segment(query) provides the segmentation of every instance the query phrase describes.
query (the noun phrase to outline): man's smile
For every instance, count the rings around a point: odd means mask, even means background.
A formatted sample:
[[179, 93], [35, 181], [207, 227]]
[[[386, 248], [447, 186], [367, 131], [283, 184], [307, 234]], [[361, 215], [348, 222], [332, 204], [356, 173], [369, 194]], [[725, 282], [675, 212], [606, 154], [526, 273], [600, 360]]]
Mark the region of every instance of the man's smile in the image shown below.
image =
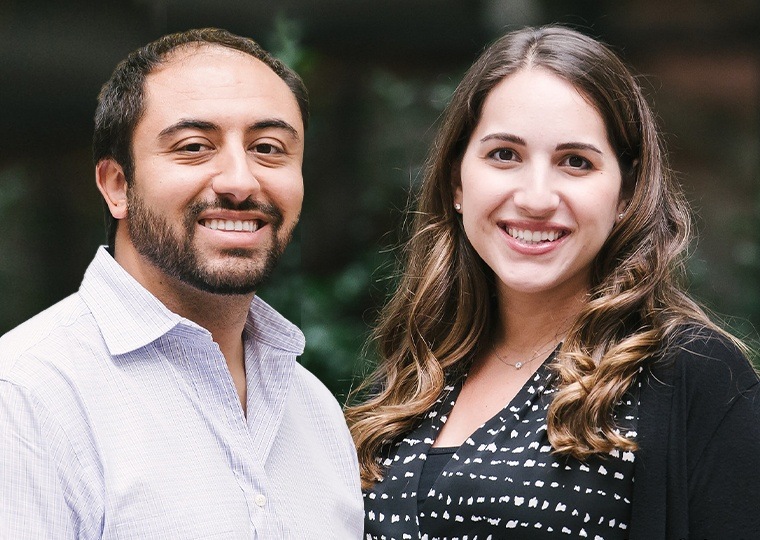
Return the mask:
[[263, 224], [258, 220], [248, 220], [202, 219], [199, 222], [201, 226], [214, 230], [233, 231], [254, 232], [260, 228]]

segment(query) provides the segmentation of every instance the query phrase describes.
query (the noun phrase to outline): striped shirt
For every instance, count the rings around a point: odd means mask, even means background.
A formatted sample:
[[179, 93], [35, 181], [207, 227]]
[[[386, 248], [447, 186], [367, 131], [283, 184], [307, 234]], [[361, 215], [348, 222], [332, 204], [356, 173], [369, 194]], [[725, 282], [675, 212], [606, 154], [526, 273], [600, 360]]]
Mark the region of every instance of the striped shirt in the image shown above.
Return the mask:
[[338, 403], [319, 381], [295, 361], [304, 345], [302, 332], [257, 297], [252, 301], [244, 334], [248, 403], [245, 417], [225, 360], [207, 330], [173, 313], [132, 278], [102, 247], [86, 272], [80, 290], [0, 338], [0, 539], [41, 539], [348, 539], [362, 537], [363, 513], [355, 451]]

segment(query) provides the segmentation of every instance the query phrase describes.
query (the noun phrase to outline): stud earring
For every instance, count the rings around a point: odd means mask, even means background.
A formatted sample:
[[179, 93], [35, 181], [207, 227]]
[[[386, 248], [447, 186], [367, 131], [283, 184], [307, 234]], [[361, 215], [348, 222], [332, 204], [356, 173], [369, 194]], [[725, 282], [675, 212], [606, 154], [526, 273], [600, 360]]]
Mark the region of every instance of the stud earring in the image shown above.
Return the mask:
[[621, 221], [624, 217], [625, 214], [623, 213], [619, 213], [617, 217], [618, 217], [618, 221]]
[[456, 203], [455, 202], [454, 207], [456, 211], [461, 211], [462, 207], [460, 203]]

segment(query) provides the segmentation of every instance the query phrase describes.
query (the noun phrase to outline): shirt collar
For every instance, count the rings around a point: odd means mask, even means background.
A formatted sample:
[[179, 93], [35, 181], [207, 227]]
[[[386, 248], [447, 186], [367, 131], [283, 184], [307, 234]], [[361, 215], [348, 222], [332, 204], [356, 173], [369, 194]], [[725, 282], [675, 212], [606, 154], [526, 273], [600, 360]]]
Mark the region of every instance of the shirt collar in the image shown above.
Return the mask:
[[110, 255], [105, 246], [101, 246], [85, 273], [79, 292], [95, 318], [110, 353], [116, 355], [127, 353], [140, 348], [154, 341], [168, 332], [185, 319], [167, 309], [161, 302], [138, 282]]
[[303, 354], [305, 343], [304, 335], [299, 328], [285, 318], [263, 300], [256, 295], [250, 306], [245, 328], [247, 339], [262, 343], [291, 354], [299, 356]]
[[[107, 347], [112, 355], [124, 354], [139, 349], [161, 337], [181, 323], [207, 333], [207, 330], [171, 311], [159, 300], [138, 282], [111, 256], [104, 245], [98, 250], [86, 272], [79, 292], [91, 311], [100, 329]], [[255, 297], [250, 307], [246, 323], [246, 341], [257, 341], [292, 354], [299, 355], [303, 353], [305, 340], [301, 331], [260, 298]]]

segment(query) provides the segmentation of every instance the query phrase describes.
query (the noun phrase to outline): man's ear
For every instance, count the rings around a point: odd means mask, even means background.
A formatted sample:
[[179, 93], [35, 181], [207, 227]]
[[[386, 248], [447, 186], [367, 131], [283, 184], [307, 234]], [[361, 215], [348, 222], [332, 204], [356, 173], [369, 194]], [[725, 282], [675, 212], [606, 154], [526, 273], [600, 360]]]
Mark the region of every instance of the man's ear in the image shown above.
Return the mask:
[[106, 158], [98, 162], [96, 166], [96, 184], [103, 197], [112, 216], [116, 219], [124, 219], [127, 215], [127, 191], [128, 187], [123, 169], [117, 162], [110, 158]]

